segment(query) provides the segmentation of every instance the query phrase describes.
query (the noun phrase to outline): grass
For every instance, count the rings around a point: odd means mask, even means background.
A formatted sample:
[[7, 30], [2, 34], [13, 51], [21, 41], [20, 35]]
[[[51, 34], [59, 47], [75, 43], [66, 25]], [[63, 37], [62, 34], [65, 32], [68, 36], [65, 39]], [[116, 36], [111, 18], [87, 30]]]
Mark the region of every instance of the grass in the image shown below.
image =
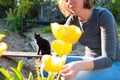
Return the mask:
[[48, 26], [45, 26], [45, 28], [43, 28], [42, 32], [45, 33], [51, 33], [51, 29], [50, 25], [46, 25]]
[[6, 35], [8, 33], [10, 32], [7, 30], [2, 31], [4, 30], [0, 30], [0, 34], [5, 34]]
[[30, 41], [30, 39], [31, 38], [27, 37], [24, 39], [24, 43], [26, 43]]

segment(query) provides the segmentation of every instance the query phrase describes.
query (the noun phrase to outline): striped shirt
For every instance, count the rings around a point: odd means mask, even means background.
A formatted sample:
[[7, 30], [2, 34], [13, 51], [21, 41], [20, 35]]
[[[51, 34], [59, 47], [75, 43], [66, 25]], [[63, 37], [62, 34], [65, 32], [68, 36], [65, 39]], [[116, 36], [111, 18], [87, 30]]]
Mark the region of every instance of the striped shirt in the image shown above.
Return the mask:
[[106, 68], [112, 66], [113, 62], [116, 61], [120, 61], [120, 51], [118, 37], [117, 29], [117, 25], [115, 20], [111, 12], [104, 8], [95, 8], [94, 6], [92, 14], [90, 18], [87, 22], [84, 23], [80, 22], [80, 21], [77, 16], [73, 14], [74, 15], [72, 15], [67, 19], [66, 24], [71, 25], [71, 24], [79, 26], [83, 33], [81, 38], [79, 40], [80, 44], [84, 45], [85, 47], [85, 56], [91, 57], [93, 58], [94, 66], [94, 70], [96, 70]]

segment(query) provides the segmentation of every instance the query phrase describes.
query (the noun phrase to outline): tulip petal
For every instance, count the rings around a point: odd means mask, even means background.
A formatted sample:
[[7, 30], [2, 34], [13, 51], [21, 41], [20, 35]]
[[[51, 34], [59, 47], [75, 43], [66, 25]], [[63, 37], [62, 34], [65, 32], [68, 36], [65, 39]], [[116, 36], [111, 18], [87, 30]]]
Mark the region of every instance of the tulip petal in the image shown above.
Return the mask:
[[66, 58], [66, 56], [58, 57], [49, 55], [45, 55], [42, 57], [42, 61], [45, 71], [50, 72], [59, 72], [64, 64], [65, 64]]
[[4, 34], [0, 34], [0, 42], [4, 36], [5, 38], [5, 35]]
[[74, 25], [61, 25], [57, 23], [51, 23], [51, 28], [52, 32], [56, 39], [59, 39], [65, 41], [65, 42], [73, 44], [77, 42], [81, 36], [82, 34], [82, 32], [79, 27], [78, 27]]
[[65, 41], [59, 40], [55, 40], [51, 43], [51, 47], [54, 52], [56, 52], [56, 54], [58, 54], [60, 56], [66, 55], [70, 53], [72, 50], [72, 44], [64, 42]]
[[6, 51], [8, 47], [6, 43], [4, 42], [0, 42], [0, 58], [2, 55], [2, 53]]

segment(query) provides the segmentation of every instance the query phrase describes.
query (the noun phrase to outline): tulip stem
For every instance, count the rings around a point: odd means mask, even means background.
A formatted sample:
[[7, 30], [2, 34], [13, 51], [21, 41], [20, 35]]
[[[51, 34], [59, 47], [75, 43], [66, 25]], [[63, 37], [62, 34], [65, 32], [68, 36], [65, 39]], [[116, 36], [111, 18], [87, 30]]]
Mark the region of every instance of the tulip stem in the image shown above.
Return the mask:
[[59, 80], [60, 76], [60, 73], [58, 73], [57, 80]]
[[53, 80], [54, 78], [54, 73], [53, 72], [49, 72], [49, 74], [47, 80]]

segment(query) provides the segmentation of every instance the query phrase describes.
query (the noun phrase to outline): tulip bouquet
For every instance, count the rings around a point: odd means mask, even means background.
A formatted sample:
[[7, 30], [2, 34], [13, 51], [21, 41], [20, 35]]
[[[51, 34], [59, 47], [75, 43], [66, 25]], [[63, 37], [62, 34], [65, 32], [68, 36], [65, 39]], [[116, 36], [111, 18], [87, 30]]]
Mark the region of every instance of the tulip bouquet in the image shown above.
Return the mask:
[[1, 42], [1, 40], [4, 39], [2, 38], [6, 36], [4, 34], [0, 34], [0, 57], [1, 57], [3, 52], [7, 50], [8, 47], [6, 43], [5, 42]]
[[[59, 72], [64, 64], [65, 64], [66, 58], [66, 57], [72, 50], [72, 45], [78, 41], [82, 34], [82, 33], [79, 27], [78, 27], [74, 25], [63, 25], [56, 23], [51, 23], [51, 29], [53, 34], [56, 39], [52, 42], [51, 47], [52, 49], [58, 56], [45, 55], [42, 57], [42, 61], [45, 71], [49, 73], [49, 74], [47, 78], [47, 80], [59, 80], [60, 75]], [[54, 79], [54, 74], [57, 73], [58, 73], [58, 75], [56, 79]]]

